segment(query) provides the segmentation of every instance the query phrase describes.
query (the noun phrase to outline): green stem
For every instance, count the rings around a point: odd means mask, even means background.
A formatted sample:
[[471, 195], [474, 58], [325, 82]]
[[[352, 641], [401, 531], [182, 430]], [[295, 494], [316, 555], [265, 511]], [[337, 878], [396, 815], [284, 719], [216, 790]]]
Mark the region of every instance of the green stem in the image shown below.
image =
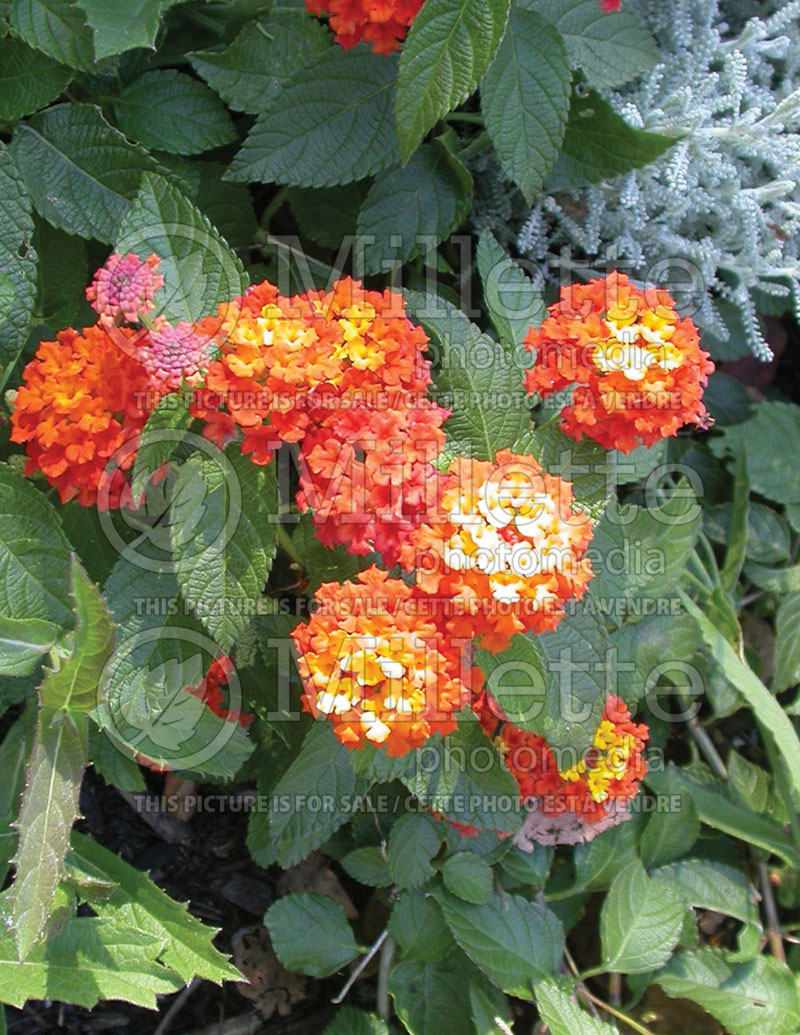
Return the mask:
[[479, 113], [459, 112], [453, 112], [444, 117], [446, 122], [462, 122], [475, 124], [483, 126], [484, 122], [483, 116]]
[[622, 1022], [629, 1027], [641, 1035], [653, 1035], [651, 1030], [641, 1025], [628, 1015], [617, 1009], [596, 996], [578, 984], [576, 991], [601, 1009]]
[[277, 526], [277, 542], [287, 555], [299, 566], [301, 570], [305, 570], [304, 562], [295, 547], [292, 538], [287, 531], [284, 525], [279, 523]]
[[462, 160], [466, 160], [476, 154], [487, 149], [491, 146], [491, 141], [487, 132], [483, 131], [459, 152], [459, 156]]
[[282, 186], [275, 194], [265, 208], [261, 220], [261, 225], [264, 229], [268, 229], [272, 218], [285, 201], [289, 190], [289, 186]]
[[760, 728], [761, 738], [766, 750], [775, 781], [776, 789], [787, 810], [792, 837], [796, 846], [800, 852], [800, 823], [783, 762], [768, 730]]

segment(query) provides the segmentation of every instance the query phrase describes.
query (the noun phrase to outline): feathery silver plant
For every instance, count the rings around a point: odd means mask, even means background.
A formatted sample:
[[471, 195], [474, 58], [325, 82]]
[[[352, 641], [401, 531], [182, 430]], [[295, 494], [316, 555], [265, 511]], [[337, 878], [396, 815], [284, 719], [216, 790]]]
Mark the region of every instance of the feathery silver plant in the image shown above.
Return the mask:
[[[771, 352], [762, 335], [756, 313], [794, 307], [800, 319], [800, 137], [796, 134], [800, 117], [800, 0], [771, 0], [757, 5], [745, 0], [630, 0], [630, 7], [651, 27], [664, 61], [638, 81], [605, 96], [627, 122], [641, 129], [680, 136], [682, 140], [652, 164], [606, 183], [541, 197], [517, 235], [519, 253], [540, 263], [564, 246], [578, 247], [591, 259], [610, 246], [635, 277], [642, 278], [679, 260], [702, 286], [693, 318], [718, 342], [717, 352], [731, 354], [718, 344], [727, 341], [737, 310], [745, 340], [759, 359], [771, 359]], [[486, 186], [484, 219], [491, 207], [491, 186]]]

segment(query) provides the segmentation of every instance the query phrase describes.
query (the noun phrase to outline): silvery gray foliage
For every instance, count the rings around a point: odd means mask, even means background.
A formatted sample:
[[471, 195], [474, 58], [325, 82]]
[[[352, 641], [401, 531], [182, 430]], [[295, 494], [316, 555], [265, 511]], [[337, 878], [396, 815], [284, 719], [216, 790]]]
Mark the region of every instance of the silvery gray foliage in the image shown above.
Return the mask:
[[[677, 258], [704, 286], [695, 299], [695, 321], [718, 343], [726, 342], [735, 323], [756, 356], [768, 360], [772, 355], [761, 333], [756, 311], [781, 311], [793, 304], [800, 316], [800, 136], [800, 0], [771, 0], [762, 4], [732, 0], [629, 0], [629, 5], [653, 31], [664, 61], [636, 82], [605, 96], [629, 124], [651, 131], [683, 136], [680, 142], [649, 166], [602, 184], [541, 197], [517, 234], [518, 251], [539, 263], [565, 246], [581, 249], [591, 260], [611, 247], [621, 260], [614, 264], [641, 279], [664, 271], [664, 260]], [[496, 195], [505, 215], [509, 205], [489, 169], [481, 200], [484, 222]], [[717, 347], [720, 355], [730, 354], [730, 347]]]

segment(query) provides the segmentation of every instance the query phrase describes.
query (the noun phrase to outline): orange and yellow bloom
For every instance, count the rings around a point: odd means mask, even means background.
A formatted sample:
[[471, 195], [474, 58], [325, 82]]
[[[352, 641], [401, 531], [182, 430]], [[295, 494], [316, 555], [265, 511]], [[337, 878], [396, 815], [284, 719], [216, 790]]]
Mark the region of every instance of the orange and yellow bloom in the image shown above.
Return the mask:
[[329, 15], [329, 23], [335, 34], [335, 40], [343, 49], [349, 49], [362, 40], [370, 44], [376, 53], [388, 54], [399, 48], [409, 27], [422, 5], [423, 0], [306, 0], [306, 8], [316, 16]]

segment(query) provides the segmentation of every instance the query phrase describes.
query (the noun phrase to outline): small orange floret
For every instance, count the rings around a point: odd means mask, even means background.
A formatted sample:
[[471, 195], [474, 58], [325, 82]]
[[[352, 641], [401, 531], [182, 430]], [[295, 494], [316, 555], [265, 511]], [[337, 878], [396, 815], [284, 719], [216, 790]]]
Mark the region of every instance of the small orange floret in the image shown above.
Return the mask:
[[331, 28], [335, 31], [335, 40], [343, 49], [349, 49], [362, 40], [372, 44], [372, 49], [377, 53], [388, 54], [399, 48], [414, 18], [421, 8], [423, 0], [306, 0], [306, 9], [318, 16], [328, 13]]
[[420, 615], [413, 588], [373, 566], [360, 573], [356, 582], [322, 584], [315, 595], [316, 609], [308, 623], [295, 628], [291, 634], [298, 650], [298, 665], [304, 684], [304, 706], [316, 717], [329, 717], [339, 741], [354, 749], [369, 743], [386, 748], [387, 755], [400, 756], [423, 743], [437, 731], [446, 734], [456, 729], [455, 713], [469, 702], [471, 694], [459, 677], [459, 660], [448, 650], [434, 622]]
[[674, 436], [685, 424], [705, 424], [708, 419], [701, 395], [714, 366], [707, 353], [700, 348], [698, 330], [689, 318], [679, 318], [670, 295], [663, 289], [638, 290], [624, 274], [614, 273], [607, 278], [566, 286], [539, 329], [531, 328], [523, 341], [529, 351], [536, 351], [536, 363], [526, 376], [526, 388], [546, 398], [564, 389], [573, 388], [570, 400], [561, 412], [560, 429], [579, 441], [584, 434], [606, 448], [629, 452], [641, 445], [651, 446], [663, 438]]

